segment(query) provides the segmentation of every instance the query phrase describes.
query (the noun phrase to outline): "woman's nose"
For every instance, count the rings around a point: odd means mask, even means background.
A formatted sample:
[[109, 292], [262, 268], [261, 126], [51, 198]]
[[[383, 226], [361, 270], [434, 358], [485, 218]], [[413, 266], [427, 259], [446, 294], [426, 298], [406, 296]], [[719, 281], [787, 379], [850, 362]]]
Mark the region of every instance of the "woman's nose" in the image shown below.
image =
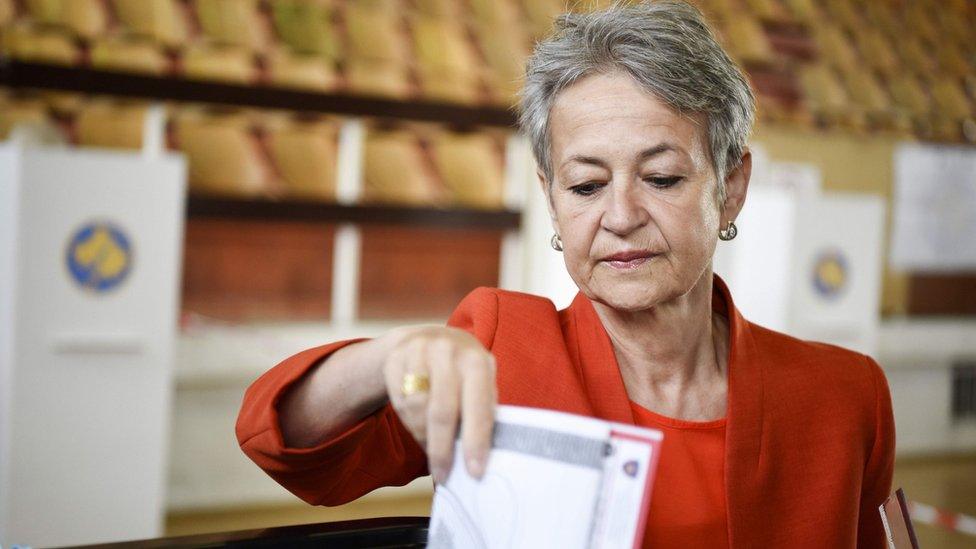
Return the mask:
[[650, 218], [650, 214], [641, 202], [637, 195], [639, 191], [630, 183], [611, 185], [611, 192], [606, 195], [605, 209], [602, 220], [602, 228], [619, 235], [625, 235], [647, 224]]

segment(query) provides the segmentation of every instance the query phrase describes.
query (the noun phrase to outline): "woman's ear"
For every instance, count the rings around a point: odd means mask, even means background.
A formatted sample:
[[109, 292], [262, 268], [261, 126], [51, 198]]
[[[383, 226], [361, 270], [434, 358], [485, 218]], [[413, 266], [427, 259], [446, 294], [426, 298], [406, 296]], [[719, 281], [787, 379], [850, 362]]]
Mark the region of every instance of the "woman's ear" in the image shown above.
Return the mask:
[[752, 162], [751, 151], [746, 147], [737, 167], [728, 174], [725, 182], [726, 196], [721, 213], [723, 226], [727, 221], [734, 221], [738, 216], [744, 204], [751, 176]]

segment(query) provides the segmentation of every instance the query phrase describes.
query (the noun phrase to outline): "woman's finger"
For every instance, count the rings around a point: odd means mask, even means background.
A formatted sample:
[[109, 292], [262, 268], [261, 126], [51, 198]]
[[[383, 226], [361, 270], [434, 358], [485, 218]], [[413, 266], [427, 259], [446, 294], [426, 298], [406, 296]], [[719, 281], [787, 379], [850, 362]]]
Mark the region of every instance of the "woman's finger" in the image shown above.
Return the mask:
[[425, 414], [427, 399], [427, 392], [421, 391], [407, 395], [403, 395], [403, 383], [406, 376], [410, 374], [414, 375], [427, 376], [426, 367], [421, 367], [423, 354], [423, 342], [419, 340], [411, 340], [399, 346], [390, 353], [385, 369], [387, 373], [386, 379], [389, 398], [401, 422], [409, 430], [416, 441], [423, 447], [426, 442], [426, 419]]
[[427, 453], [431, 471], [435, 482], [442, 483], [446, 481], [452, 465], [459, 410], [460, 391], [458, 370], [454, 362], [454, 345], [444, 337], [433, 341], [427, 347], [427, 363], [431, 373], [431, 387], [427, 407], [426, 427], [427, 435]]
[[426, 388], [420, 389], [411, 394], [403, 395], [403, 382], [407, 375], [412, 375], [427, 379], [427, 384], [430, 385], [430, 372], [427, 366], [427, 342], [422, 338], [418, 337], [411, 340], [404, 346], [404, 359], [405, 369], [401, 378], [398, 389], [403, 397], [403, 408], [409, 420], [414, 437], [421, 446], [427, 446], [427, 403], [429, 395]]
[[496, 398], [494, 357], [484, 351], [465, 351], [461, 359], [462, 391], [462, 414], [461, 423], [462, 443], [467, 469], [472, 476], [479, 478], [484, 474], [488, 454], [491, 444]]

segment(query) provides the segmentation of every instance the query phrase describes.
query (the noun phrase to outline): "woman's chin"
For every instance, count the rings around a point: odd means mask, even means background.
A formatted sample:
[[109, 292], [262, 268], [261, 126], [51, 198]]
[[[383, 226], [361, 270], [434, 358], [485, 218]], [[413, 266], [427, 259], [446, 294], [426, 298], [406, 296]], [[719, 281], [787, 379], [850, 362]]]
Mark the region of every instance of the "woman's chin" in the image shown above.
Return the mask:
[[638, 312], [650, 309], [666, 300], [666, 296], [662, 295], [658, 288], [649, 288], [646, 283], [638, 284], [619, 284], [605, 291], [597, 291], [590, 298], [619, 312]]

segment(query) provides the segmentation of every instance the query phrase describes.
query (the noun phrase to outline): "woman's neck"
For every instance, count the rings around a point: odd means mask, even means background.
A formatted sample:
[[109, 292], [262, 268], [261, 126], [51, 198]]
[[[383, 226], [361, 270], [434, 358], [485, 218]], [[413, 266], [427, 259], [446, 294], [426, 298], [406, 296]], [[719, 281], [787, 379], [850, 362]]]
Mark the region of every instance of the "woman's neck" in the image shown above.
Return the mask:
[[709, 269], [687, 294], [648, 310], [636, 312], [622, 312], [594, 301], [594, 306], [611, 340], [623, 380], [631, 400], [653, 411], [681, 419], [702, 420], [724, 416], [727, 387], [727, 364], [728, 328], [723, 318], [712, 313], [712, 273]]

